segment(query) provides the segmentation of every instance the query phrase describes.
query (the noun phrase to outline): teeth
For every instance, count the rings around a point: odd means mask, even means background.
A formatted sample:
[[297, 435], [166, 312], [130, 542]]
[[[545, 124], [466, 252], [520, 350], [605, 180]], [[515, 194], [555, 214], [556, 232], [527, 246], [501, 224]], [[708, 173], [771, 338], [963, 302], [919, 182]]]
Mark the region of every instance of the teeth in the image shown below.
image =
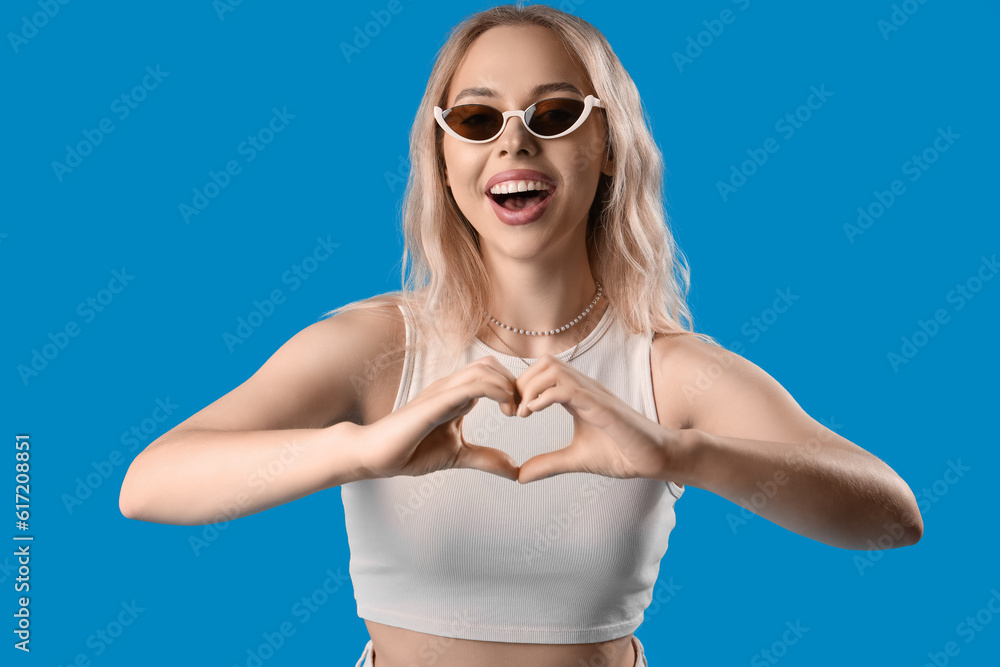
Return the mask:
[[489, 192], [492, 194], [508, 194], [517, 192], [534, 191], [549, 191], [549, 185], [541, 181], [525, 181], [508, 181], [499, 183], [491, 188]]

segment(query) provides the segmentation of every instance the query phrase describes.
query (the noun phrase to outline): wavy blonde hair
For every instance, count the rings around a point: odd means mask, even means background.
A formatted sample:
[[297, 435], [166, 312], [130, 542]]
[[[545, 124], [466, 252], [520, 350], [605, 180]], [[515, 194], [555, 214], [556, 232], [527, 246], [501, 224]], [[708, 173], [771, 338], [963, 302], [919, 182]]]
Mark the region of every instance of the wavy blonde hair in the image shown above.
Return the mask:
[[[608, 131], [607, 149], [615, 165], [612, 176], [601, 174], [587, 224], [586, 245], [592, 274], [600, 281], [622, 324], [633, 333], [689, 334], [721, 347], [710, 335], [695, 332], [686, 299], [690, 284], [689, 268], [669, 229], [662, 198], [663, 159], [649, 128], [648, 116], [634, 83], [602, 33], [585, 20], [546, 5], [502, 5], [472, 15], [453, 28], [437, 56], [410, 133], [410, 169], [402, 211], [404, 243], [402, 289], [344, 305], [323, 315], [330, 316], [361, 308], [383, 311], [402, 303], [410, 313], [417, 346], [435, 338], [451, 349], [464, 349], [488, 321], [491, 303], [490, 279], [480, 255], [478, 234], [462, 213], [446, 186], [442, 136], [433, 116], [433, 107], [447, 105], [446, 94], [463, 57], [481, 34], [496, 26], [539, 26], [549, 29], [581, 64], [603, 104]], [[584, 150], [579, 159], [601, 159], [604, 145]]]

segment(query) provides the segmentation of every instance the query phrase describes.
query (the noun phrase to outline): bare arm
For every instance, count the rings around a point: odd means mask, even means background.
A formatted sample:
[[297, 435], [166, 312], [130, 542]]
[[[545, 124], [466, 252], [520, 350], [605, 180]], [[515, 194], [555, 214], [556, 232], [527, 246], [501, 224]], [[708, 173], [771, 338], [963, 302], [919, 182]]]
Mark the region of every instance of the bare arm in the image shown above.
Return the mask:
[[387, 326], [390, 320], [363, 312], [347, 312], [309, 326], [290, 339], [247, 381], [157, 439], [134, 459], [122, 484], [119, 506], [125, 517], [146, 521], [184, 525], [199, 525], [237, 518], [286, 503], [324, 489], [365, 478], [358, 457], [365, 428], [348, 420], [358, 413], [360, 390], [371, 360], [400, 333], [400, 326]]
[[[686, 347], [685, 361], [674, 364], [675, 370], [683, 368], [691, 427], [682, 431], [673, 481], [708, 490], [792, 531], [830, 545], [846, 549], [892, 548], [914, 544], [922, 537], [923, 523], [914, 495], [903, 479], [885, 462], [811, 418], [776, 380], [751, 362], [728, 350], [721, 350], [689, 338], [673, 348]], [[700, 371], [704, 377], [712, 367], [711, 382], [696, 383]]]
[[345, 420], [325, 428], [240, 431], [219, 431], [188, 429], [170, 431], [152, 444], [131, 465], [122, 487], [119, 506], [125, 517], [152, 522], [182, 525], [199, 525], [229, 520], [256, 513], [328, 488], [364, 478], [357, 455], [362, 427]]
[[911, 490], [889, 466], [870, 453], [853, 451], [842, 445], [848, 441], [833, 433], [817, 432], [794, 443], [716, 435], [700, 429], [682, 431], [687, 455], [681, 471], [672, 478], [717, 494], [787, 529], [825, 544], [845, 549], [874, 550], [912, 545], [921, 539], [923, 527], [921, 516]]

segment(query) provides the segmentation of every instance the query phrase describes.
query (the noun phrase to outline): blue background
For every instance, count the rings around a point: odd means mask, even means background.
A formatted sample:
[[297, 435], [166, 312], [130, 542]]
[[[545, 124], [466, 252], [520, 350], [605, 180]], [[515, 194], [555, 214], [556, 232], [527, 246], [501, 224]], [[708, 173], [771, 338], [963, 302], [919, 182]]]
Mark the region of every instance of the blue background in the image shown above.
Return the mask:
[[[388, 3], [245, 2], [221, 13], [211, 3], [69, 2], [46, 20], [37, 1], [13, 0], [0, 11], [4, 144], [0, 258], [8, 302], [3, 344], [5, 498], [13, 496], [14, 435], [29, 432], [32, 444], [32, 654], [13, 650], [13, 540], [0, 559], [0, 608], [5, 618], [4, 664], [68, 665], [81, 653], [95, 665], [240, 665], [285, 621], [296, 630], [264, 665], [353, 665], [368, 638], [347, 578], [349, 555], [338, 488], [212, 529], [128, 521], [118, 511], [118, 491], [129, 463], [148, 442], [247, 379], [287, 339], [337, 305], [400, 287], [402, 180], [410, 126], [437, 50], [454, 24], [488, 3], [403, 1], [402, 10], [348, 62], [339, 47]], [[997, 372], [996, 333], [1000, 280], [975, 281], [979, 270], [1000, 248], [997, 227], [997, 6], [984, 1], [905, 3], [914, 12], [897, 30], [885, 31], [895, 9], [891, 1], [823, 3], [703, 1], [648, 3], [590, 1], [562, 4], [603, 31], [640, 88], [668, 169], [665, 190], [673, 230], [692, 267], [691, 303], [697, 328], [734, 347], [781, 382], [809, 414], [888, 462], [913, 487], [923, 510], [926, 534], [918, 546], [869, 554], [825, 546], [754, 516], [734, 531], [727, 520], [739, 507], [693, 487], [677, 503], [678, 520], [653, 602], [638, 632], [652, 664], [760, 664], [791, 622], [809, 629], [779, 660], [785, 665], [921, 665], [955, 641], [954, 665], [993, 665], [1000, 648], [1000, 617], [966, 634], [957, 626], [986, 607], [999, 583], [995, 520]], [[276, 288], [287, 297], [247, 340], [230, 350], [222, 337]], [[178, 209], [232, 159], [242, 170], [188, 223]], [[843, 230], [896, 179], [907, 188], [853, 243]], [[735, 191], [723, 198], [718, 186], [771, 136], [780, 148]], [[58, 175], [52, 166], [106, 118], [115, 126], [72, 171]], [[238, 147], [270, 122], [275, 107], [295, 116], [252, 161]], [[915, 182], [905, 171], [907, 162], [933, 145], [939, 129], [960, 135]], [[327, 238], [340, 246], [294, 289], [282, 277]], [[907, 362], [894, 368], [888, 360], [941, 308], [948, 317]], [[812, 85], [833, 93], [791, 136], [774, 124], [807, 102]], [[71, 321], [80, 328], [36, 376], [18, 372]], [[77, 308], [123, 270], [134, 277], [99, 313]], [[147, 67], [167, 73], [124, 118], [120, 97], [142, 83]], [[132, 600], [142, 611], [111, 645], [94, 641]], [[321, 590], [329, 571], [344, 578], [307, 619], [295, 612], [295, 604]], [[778, 289], [799, 297], [787, 311], [770, 319]], [[152, 432], [132, 449], [120, 437], [145, 422]], [[714, 37], [707, 26], [727, 8], [733, 21]], [[152, 422], [158, 400], [176, 405], [164, 422]], [[965, 284], [978, 291], [959, 308], [952, 291]], [[351, 116], [371, 105], [377, 114], [370, 129]], [[695, 57], [678, 66], [674, 55], [690, 47]], [[207, 539], [196, 555], [191, 537]], [[66, 497], [90, 495], [67, 508]]]

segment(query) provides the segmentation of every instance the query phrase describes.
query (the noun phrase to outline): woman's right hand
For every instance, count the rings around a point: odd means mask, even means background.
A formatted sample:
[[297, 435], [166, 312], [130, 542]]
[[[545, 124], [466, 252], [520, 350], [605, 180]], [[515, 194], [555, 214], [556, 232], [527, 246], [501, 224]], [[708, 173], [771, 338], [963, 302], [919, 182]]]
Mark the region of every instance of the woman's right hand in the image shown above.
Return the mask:
[[495, 448], [468, 443], [462, 436], [462, 420], [474, 407], [480, 398], [488, 398], [497, 402], [504, 414], [512, 417], [520, 397], [516, 396], [515, 377], [492, 356], [484, 356], [452, 374], [433, 381], [405, 405], [373, 423], [362, 426], [363, 435], [359, 453], [362, 469], [369, 478], [382, 478], [400, 475], [417, 476], [452, 468], [474, 468], [516, 481], [520, 468], [509, 455]]

